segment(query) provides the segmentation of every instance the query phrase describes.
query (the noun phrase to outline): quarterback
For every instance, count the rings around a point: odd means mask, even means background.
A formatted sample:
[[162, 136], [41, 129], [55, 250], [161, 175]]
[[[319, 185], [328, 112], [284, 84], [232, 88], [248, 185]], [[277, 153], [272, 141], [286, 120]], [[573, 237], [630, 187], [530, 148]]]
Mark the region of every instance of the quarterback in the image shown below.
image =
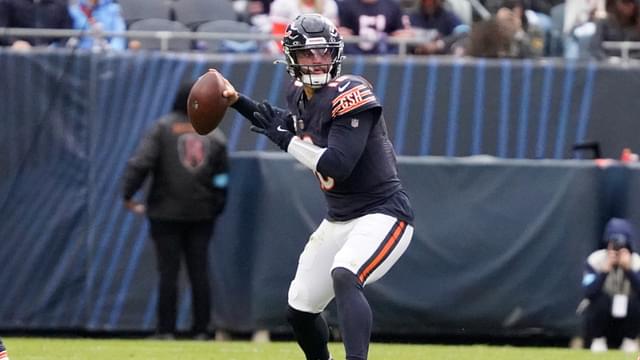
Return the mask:
[[327, 360], [331, 358], [327, 345], [329, 337], [327, 324], [320, 314], [335, 296], [339, 323], [348, 360], [367, 360], [372, 320], [371, 309], [363, 293], [364, 286], [381, 278], [393, 266], [408, 247], [413, 233], [413, 210], [397, 174], [395, 153], [388, 137], [381, 105], [376, 98], [369, 82], [359, 76], [341, 74], [344, 43], [334, 24], [319, 14], [303, 14], [289, 24], [282, 42], [287, 70], [293, 79], [286, 96], [286, 109], [277, 108], [266, 102], [259, 103], [235, 91], [233, 85], [227, 81], [223, 95], [233, 103], [232, 107], [253, 123], [252, 130], [264, 135], [314, 173], [327, 200], [328, 210], [326, 217], [310, 237], [300, 257], [297, 271], [288, 291], [288, 319], [298, 343], [309, 360]]

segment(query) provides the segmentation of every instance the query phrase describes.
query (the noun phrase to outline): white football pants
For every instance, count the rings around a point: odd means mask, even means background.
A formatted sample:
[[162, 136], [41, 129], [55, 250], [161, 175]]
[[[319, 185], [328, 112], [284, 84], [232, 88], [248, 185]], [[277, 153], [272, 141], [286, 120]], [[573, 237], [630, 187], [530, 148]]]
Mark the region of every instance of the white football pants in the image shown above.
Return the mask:
[[360, 283], [364, 286], [381, 278], [396, 262], [408, 247], [413, 233], [413, 227], [405, 222], [391, 216], [382, 214], [371, 214], [343, 222], [332, 222], [325, 219], [310, 237], [299, 259], [296, 275], [289, 288], [288, 304], [296, 310], [312, 313], [322, 312], [334, 296], [331, 272], [334, 268], [346, 268], [358, 276]]

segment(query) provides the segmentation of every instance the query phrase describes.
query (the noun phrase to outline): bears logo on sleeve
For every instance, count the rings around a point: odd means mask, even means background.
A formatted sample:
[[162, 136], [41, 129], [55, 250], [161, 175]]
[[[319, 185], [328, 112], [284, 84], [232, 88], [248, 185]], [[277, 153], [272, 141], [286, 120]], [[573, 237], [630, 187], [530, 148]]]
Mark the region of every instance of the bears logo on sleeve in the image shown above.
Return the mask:
[[332, 101], [332, 109], [331, 116], [334, 118], [350, 113], [363, 111], [372, 107], [379, 106], [376, 98], [372, 91], [371, 87], [366, 82], [356, 77], [344, 76], [343, 77], [336, 79], [335, 88], [338, 90], [337, 95]]

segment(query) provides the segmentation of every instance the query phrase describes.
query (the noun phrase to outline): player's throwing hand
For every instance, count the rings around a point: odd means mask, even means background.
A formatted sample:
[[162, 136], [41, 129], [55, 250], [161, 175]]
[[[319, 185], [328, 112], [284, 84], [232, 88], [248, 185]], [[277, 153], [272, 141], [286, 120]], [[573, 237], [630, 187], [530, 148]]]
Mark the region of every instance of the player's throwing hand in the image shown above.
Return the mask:
[[228, 99], [230, 104], [231, 105], [235, 103], [238, 99], [239, 98], [239, 94], [238, 93], [230, 82], [225, 78], [224, 77], [224, 82], [226, 86], [226, 90], [223, 90], [222, 96]]

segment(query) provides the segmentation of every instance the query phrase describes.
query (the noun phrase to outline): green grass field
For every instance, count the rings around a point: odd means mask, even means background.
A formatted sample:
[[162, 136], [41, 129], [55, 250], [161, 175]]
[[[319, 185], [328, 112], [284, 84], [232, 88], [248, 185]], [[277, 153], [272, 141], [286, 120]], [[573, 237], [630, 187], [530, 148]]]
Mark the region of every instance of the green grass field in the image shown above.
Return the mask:
[[[242, 341], [218, 342], [129, 340], [23, 338], [3, 338], [12, 360], [53, 360], [57, 359], [72, 360], [133, 359], [174, 360], [207, 359], [234, 360], [303, 360], [302, 354], [294, 342], [274, 342], [266, 344], [257, 344]], [[450, 346], [428, 345], [390, 344], [372, 343], [369, 359], [374, 360], [529, 360], [575, 360], [582, 359], [605, 360], [635, 360], [638, 356], [615, 351], [602, 354], [593, 354], [586, 350], [576, 350], [553, 348], [534, 348], [499, 346]], [[341, 343], [331, 343], [330, 347], [335, 360], [344, 359], [344, 352]]]

